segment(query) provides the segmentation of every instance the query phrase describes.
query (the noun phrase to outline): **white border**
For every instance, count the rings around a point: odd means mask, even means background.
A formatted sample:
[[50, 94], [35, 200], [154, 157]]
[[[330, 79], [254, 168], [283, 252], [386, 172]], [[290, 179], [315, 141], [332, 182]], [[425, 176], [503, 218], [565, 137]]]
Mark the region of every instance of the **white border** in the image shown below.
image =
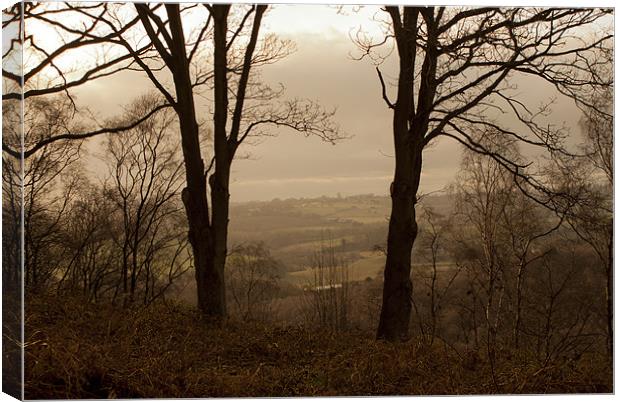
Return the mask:
[[[535, 401], [612, 401], [617, 399], [616, 395], [593, 395], [589, 395], [513, 396], [437, 396], [433, 397], [421, 396], [371, 397], [346, 397], [347, 401], [356, 402], [364, 402], [377, 399], [385, 402], [422, 401], [444, 402], [457, 400], [474, 401], [479, 400], [493, 402], [521, 400], [531, 398]], [[520, 1], [474, 0], [470, 1], [456, 0], [424, 0], [407, 0], [398, 3], [404, 3], [414, 5], [442, 5], [449, 6], [460, 5], [483, 6], [507, 6], [578, 7], [600, 7], [615, 8], [615, 0], [597, 0], [593, 1], [581, 0], [554, 0]], [[380, 4], [376, 1], [360, 0], [323, 1], [319, 0], [290, 0], [286, 1], [248, 0], [233, 0], [237, 3], [302, 4], [360, 4], [371, 5]], [[342, 399], [342, 397], [332, 398], [314, 397], [310, 398], [287, 398], [287, 400], [300, 400], [305, 399], [318, 402], [323, 402], [336, 399]], [[613, 224], [615, 233], [614, 246], [616, 250], [619, 243], [618, 236], [620, 225], [616, 219]], [[189, 400], [220, 401], [237, 401], [243, 399], [225, 398], [215, 399], [191, 399]], [[9, 0], [0, 0], [0, 6], [4, 9], [17, 2]], [[16, 400], [4, 393], [0, 393], [0, 402]], [[619, 385], [619, 371], [616, 366], [614, 376], [614, 386]], [[275, 398], [251, 398], [252, 402], [264, 402], [273, 400]], [[614, 166], [618, 166], [620, 159], [618, 153], [614, 153]], [[614, 201], [618, 199], [618, 195], [620, 191], [614, 183]], [[615, 312], [619, 311], [620, 302], [615, 297], [614, 304]], [[614, 334], [618, 334], [618, 320], [614, 321]], [[618, 43], [614, 41], [614, 55], [618, 54]], [[615, 107], [618, 91], [616, 86], [614, 97], [614, 111]], [[228, 3], [229, 1], [215, 0], [210, 3]], [[614, 289], [617, 289], [617, 276], [614, 275]], [[166, 0], [158, 0], [161, 2], [172, 3], [180, 1]], [[614, 14], [614, 24], [615, 36], [617, 33], [617, 27]], [[166, 399], [170, 401], [185, 401], [188, 399]], [[614, 68], [614, 76], [617, 76], [617, 62]], [[614, 133], [617, 133], [617, 124], [614, 120]], [[2, 126], [0, 118], [0, 132]], [[617, 296], [620, 292], [614, 292]], [[617, 342], [614, 346], [617, 350]], [[619, 338], [615, 336], [615, 341]]]

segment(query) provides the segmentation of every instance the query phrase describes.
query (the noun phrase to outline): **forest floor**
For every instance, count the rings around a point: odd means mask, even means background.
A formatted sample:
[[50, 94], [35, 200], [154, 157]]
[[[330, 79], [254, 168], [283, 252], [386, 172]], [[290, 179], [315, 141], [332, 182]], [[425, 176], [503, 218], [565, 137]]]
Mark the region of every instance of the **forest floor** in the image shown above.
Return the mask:
[[584, 355], [577, 361], [552, 362], [545, 367], [518, 354], [504, 352], [498, 355], [493, 382], [489, 365], [482, 354], [457, 352], [437, 340], [431, 347], [416, 339], [394, 344], [374, 340], [371, 335], [353, 332], [333, 332], [298, 326], [285, 327], [268, 324], [230, 322], [217, 326], [202, 321], [197, 311], [184, 305], [159, 303], [145, 308], [122, 309], [89, 303], [75, 298], [37, 297], [26, 305], [26, 346], [25, 399], [199, 397], [397, 395], [431, 395], [509, 393], [612, 393], [611, 376], [605, 363]]

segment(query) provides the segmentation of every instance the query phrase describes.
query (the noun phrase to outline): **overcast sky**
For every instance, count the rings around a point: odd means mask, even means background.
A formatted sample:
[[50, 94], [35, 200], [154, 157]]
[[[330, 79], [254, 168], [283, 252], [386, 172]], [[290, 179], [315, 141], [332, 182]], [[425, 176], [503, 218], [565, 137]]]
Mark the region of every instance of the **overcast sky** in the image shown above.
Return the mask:
[[[369, 193], [387, 195], [393, 173], [391, 115], [382, 98], [374, 65], [366, 60], [358, 61], [351, 58], [356, 49], [348, 34], [362, 25], [371, 33], [379, 34], [381, 27], [373, 18], [383, 18], [378, 7], [367, 6], [359, 12], [342, 15], [333, 6], [275, 5], [266, 17], [262, 33], [273, 32], [296, 43], [297, 51], [284, 60], [263, 68], [262, 75], [266, 81], [274, 84], [281, 83], [286, 86], [285, 97], [301, 97], [316, 100], [328, 108], [337, 107], [336, 119], [342, 128], [351, 138], [334, 145], [287, 130], [280, 130], [277, 137], [267, 138], [257, 146], [245, 147], [240, 152], [252, 154], [250, 159], [236, 161], [232, 166], [231, 201], [268, 200], [275, 198], [310, 197], [341, 194], [346, 195]], [[80, 100], [102, 115], [114, 114], [134, 96], [152, 87], [147, 79], [132, 73], [122, 75], [87, 86], [79, 91]], [[441, 189], [452, 181], [460, 163], [460, 146], [450, 139], [444, 138], [425, 153], [421, 191], [426, 192]], [[560, 97], [551, 120], [574, 128], [576, 138], [579, 114], [571, 101]], [[537, 105], [555, 94], [551, 88], [536, 81], [518, 83], [527, 99]], [[394, 61], [389, 59], [382, 68], [388, 80], [397, 76]], [[204, 115], [201, 120], [210, 120], [212, 116]]]

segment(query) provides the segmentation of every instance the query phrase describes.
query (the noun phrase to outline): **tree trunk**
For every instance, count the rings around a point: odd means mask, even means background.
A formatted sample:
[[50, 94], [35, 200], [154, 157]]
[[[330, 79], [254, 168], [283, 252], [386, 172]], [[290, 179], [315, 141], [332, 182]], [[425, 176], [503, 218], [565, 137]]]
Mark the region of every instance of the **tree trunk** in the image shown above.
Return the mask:
[[[187, 58], [183, 50], [177, 48], [176, 72], [173, 76], [176, 90], [177, 105], [176, 110], [179, 116], [180, 129], [182, 138], [182, 146], [186, 175], [186, 186], [181, 193], [188, 220], [189, 230], [188, 236], [193, 254], [197, 291], [198, 306], [206, 317], [219, 318], [225, 314], [225, 309], [217, 295], [222, 285], [214, 274], [214, 259], [213, 242], [211, 234], [204, 161], [201, 159], [198, 125], [195, 118], [195, 108]], [[182, 35], [182, 28], [176, 18], [171, 18], [171, 30], [175, 36]], [[184, 40], [180, 39], [174, 42], [184, 46]]]
[[401, 132], [395, 136], [396, 148], [396, 166], [394, 180], [390, 189], [392, 204], [388, 236], [386, 265], [384, 273], [383, 301], [377, 334], [377, 338], [392, 341], [405, 340], [408, 336], [411, 309], [412, 285], [410, 276], [411, 268], [411, 256], [413, 245], [418, 233], [415, 210], [416, 196], [420, 178], [422, 159], [422, 146], [415, 144], [411, 144], [413, 136], [408, 132]]
[[[392, 207], [389, 226], [386, 263], [384, 275], [383, 304], [376, 338], [392, 341], [407, 338], [411, 310], [412, 285], [410, 277], [412, 248], [418, 232], [415, 212], [415, 208], [422, 167], [422, 154], [425, 144], [424, 136], [428, 128], [430, 114], [436, 89], [435, 74], [438, 53], [433, 50], [435, 45], [437, 24], [434, 20], [434, 8], [404, 7], [402, 13], [396, 6], [386, 6], [386, 10], [390, 14], [399, 56], [399, 69], [397, 98], [394, 104], [390, 103], [385, 93], [385, 86], [381, 77], [384, 98], [393, 112], [393, 133], [395, 156], [395, 167], [394, 180], [391, 186]], [[417, 23], [419, 14], [425, 19], [428, 31], [428, 46], [420, 73], [421, 79], [417, 98], [418, 104], [416, 109], [414, 99], [414, 89], [418, 27]]]
[[212, 285], [211, 289], [213, 301], [220, 306], [219, 314], [226, 315], [225, 281], [224, 274], [227, 255], [227, 241], [229, 217], [229, 198], [230, 171], [236, 150], [239, 144], [238, 139], [241, 122], [246, 89], [252, 64], [252, 57], [257, 41], [262, 16], [266, 9], [267, 5], [260, 5], [256, 6], [255, 14], [250, 39], [247, 45], [241, 74], [239, 78], [235, 103], [230, 126], [230, 135], [227, 131], [227, 125], [229, 109], [228, 61], [227, 52], [230, 45], [227, 41], [228, 25], [228, 17], [231, 5], [216, 4], [212, 6], [213, 25], [214, 31], [213, 39], [214, 47], [214, 111], [213, 115], [214, 127], [214, 138], [215, 170], [209, 179], [211, 194], [212, 217], [211, 228], [214, 255], [210, 273]]
[[522, 298], [523, 277], [525, 269], [525, 265], [522, 260], [519, 265], [517, 276], [516, 295], [516, 308], [514, 325], [513, 330], [513, 343], [515, 350], [519, 350], [519, 344], [520, 332], [522, 317]]
[[613, 241], [613, 223], [609, 228], [608, 254], [606, 271], [606, 295], [607, 317], [607, 324], [608, 340], [607, 345], [609, 358], [613, 361], [613, 306]]
[[217, 310], [217, 315], [222, 317], [226, 315], [225, 279], [224, 274], [227, 255], [227, 242], [229, 215], [229, 165], [221, 169], [217, 169], [215, 173], [211, 176], [209, 182], [211, 191], [212, 213], [211, 235], [213, 242], [213, 257], [210, 262], [209, 269], [209, 288], [211, 303]]
[[220, 316], [221, 308], [216, 301], [211, 297], [213, 293], [211, 288], [214, 284], [211, 272], [213, 271], [213, 247], [210, 230], [209, 219], [209, 210], [207, 198], [206, 183], [204, 176], [204, 165], [200, 158], [197, 137], [197, 126], [196, 124], [195, 148], [188, 144], [194, 142], [187, 133], [191, 133], [191, 126], [188, 130], [182, 119], [181, 130], [184, 134], [182, 140], [186, 171], [187, 186], [182, 190], [182, 197], [186, 212], [189, 228], [188, 237], [192, 250], [197, 290], [198, 307], [207, 317]]
[[212, 216], [211, 225], [211, 236], [213, 248], [213, 252], [210, 257], [208, 268], [209, 304], [215, 315], [223, 318], [226, 314], [226, 305], [224, 272], [227, 253], [227, 238], [229, 214], [229, 192], [230, 170], [233, 152], [229, 148], [227, 133], [228, 105], [227, 56], [227, 38], [228, 26], [227, 21], [230, 5], [213, 5], [214, 41], [214, 137], [215, 169], [209, 180], [211, 195]]
[[188, 236], [193, 254], [197, 292], [198, 306], [206, 317], [219, 319], [226, 315], [225, 303], [222, 297], [224, 285], [217, 267], [215, 244], [211, 227], [207, 194], [207, 183], [205, 165], [201, 155], [199, 135], [199, 129], [196, 119], [196, 114], [192, 83], [190, 75], [189, 61], [186, 52], [186, 43], [178, 4], [167, 4], [166, 8], [169, 19], [171, 42], [169, 53], [166, 57], [166, 62], [172, 73], [176, 95], [175, 110], [179, 118], [181, 140], [186, 176], [186, 186], [182, 192], [182, 198], [188, 220], [189, 231]]

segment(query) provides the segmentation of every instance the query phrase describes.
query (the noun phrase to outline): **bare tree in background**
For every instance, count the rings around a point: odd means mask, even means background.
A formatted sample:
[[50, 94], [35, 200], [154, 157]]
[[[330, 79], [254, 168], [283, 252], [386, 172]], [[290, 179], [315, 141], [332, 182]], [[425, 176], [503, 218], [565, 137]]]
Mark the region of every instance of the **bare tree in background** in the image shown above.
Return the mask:
[[571, 225], [583, 240], [587, 241], [595, 250], [605, 268], [606, 287], [605, 292], [606, 297], [608, 349], [609, 356], [613, 356], [613, 283], [614, 279], [613, 270], [613, 178], [613, 72], [609, 70], [613, 64], [613, 52], [608, 49], [602, 53], [596, 65], [599, 69], [593, 68], [593, 74], [601, 75], [608, 84], [598, 91], [596, 87], [585, 108], [585, 116], [582, 121], [585, 140], [585, 148], [591, 164], [594, 168], [593, 175], [593, 182], [599, 184], [594, 186], [592, 199], [596, 201], [596, 208], [592, 212], [596, 217], [578, 213], [575, 220], [571, 221]]
[[594, 330], [595, 317], [592, 313], [593, 304], [600, 305], [600, 280], [592, 278], [593, 269], [591, 264], [592, 254], [584, 253], [583, 241], [568, 231], [558, 235], [556, 240], [547, 241], [556, 249], [545, 254], [532, 265], [536, 268], [528, 274], [528, 293], [524, 295], [524, 302], [528, 301], [527, 309], [524, 308], [523, 323], [520, 333], [535, 341], [528, 345], [524, 340], [520, 346], [520, 352], [527, 351], [537, 357], [538, 362], [542, 368], [560, 364], [572, 364], [580, 359], [586, 351], [591, 350], [597, 339], [601, 339], [600, 332]]
[[[21, 261], [21, 231], [23, 195], [23, 168], [19, 160], [3, 152], [2, 185], [2, 211], [3, 215], [2, 228], [3, 260], [2, 268], [4, 288], [21, 289], [22, 268]], [[7, 142], [19, 143], [21, 136], [21, 115], [22, 109], [20, 103], [16, 101], [4, 101], [3, 106], [3, 140]]]
[[583, 148], [588, 158], [576, 160], [565, 158], [557, 158], [553, 176], [556, 186], [570, 196], [580, 201], [572, 203], [567, 215], [567, 221], [576, 234], [594, 250], [603, 268], [605, 279], [606, 326], [608, 342], [608, 351], [612, 356], [613, 346], [613, 115], [611, 110], [613, 103], [613, 87], [611, 86], [605, 91], [594, 95], [582, 121], [584, 140]]
[[[5, 154], [3, 178], [7, 207], [12, 209], [14, 216], [20, 216], [20, 211], [23, 207], [24, 261], [25, 286], [29, 289], [39, 289], [52, 279], [60, 257], [58, 250], [63, 216], [73, 199], [77, 196], [81, 179], [76, 171], [82, 143], [80, 141], [55, 143], [42, 147], [38, 153], [23, 162], [23, 177], [19, 175], [20, 161]], [[48, 137], [58, 130], [74, 127], [71, 104], [63, 97], [48, 99], [34, 98], [25, 104], [23, 120], [24, 124], [23, 143], [27, 146], [36, 143], [42, 138]], [[6, 103], [3, 112], [4, 125], [3, 142], [18, 149], [21, 142], [21, 125], [10, 122], [20, 120], [19, 109], [10, 108], [11, 103]], [[18, 190], [23, 185], [23, 206]]]
[[420, 290], [426, 293], [428, 306], [426, 315], [419, 305], [422, 297], [412, 298], [412, 303], [418, 323], [422, 337], [427, 339], [429, 346], [432, 346], [437, 338], [444, 339], [441, 333], [442, 313], [450, 289], [462, 270], [457, 266], [455, 270], [442, 268], [452, 268], [452, 264], [445, 266], [441, 262], [442, 254], [446, 253], [448, 244], [451, 240], [450, 235], [453, 230], [452, 223], [452, 216], [446, 218], [432, 208], [433, 207], [422, 205], [422, 223], [418, 248], [420, 259], [426, 261], [418, 270], [414, 270], [413, 277], [417, 276], [424, 287]]
[[351, 301], [349, 289], [349, 265], [343, 256], [339, 255], [332, 239], [321, 242], [320, 246], [311, 259], [312, 278], [305, 290], [307, 311], [309, 318], [320, 326], [334, 330], [345, 330], [349, 325], [349, 318], [351, 306]]
[[[575, 9], [404, 7], [386, 6], [388, 31], [385, 37], [376, 42], [360, 33], [356, 40], [362, 52], [361, 58], [369, 55], [375, 58], [379, 46], [394, 43], [398, 53], [398, 72], [396, 101], [390, 100], [389, 91], [381, 71], [377, 68], [385, 103], [393, 112], [393, 130], [395, 154], [395, 174], [390, 189], [392, 200], [382, 310], [377, 333], [378, 338], [395, 340], [407, 337], [411, 307], [411, 250], [417, 235], [416, 204], [422, 169], [423, 152], [430, 143], [441, 136], [449, 137], [477, 152], [489, 155], [514, 175], [522, 178], [521, 187], [530, 186], [541, 192], [539, 202], [550, 203], [549, 194], [540, 181], [527, 169], [528, 165], [510, 159], [509, 155], [490, 150], [476, 140], [475, 134], [491, 129], [517, 141], [553, 153], [563, 153], [564, 131], [540, 122], [546, 111], [529, 108], [517, 94], [509, 79], [517, 75], [534, 76], [543, 82], [562, 83], [562, 88], [575, 88], [583, 85], [588, 64], [597, 48], [610, 43], [612, 36], [597, 26], [592, 37], [575, 39], [576, 31], [593, 25], [609, 14], [609, 10]], [[498, 112], [511, 114], [520, 124], [517, 130], [506, 127], [497, 120]]]
[[519, 191], [513, 191], [511, 201], [503, 211], [500, 220], [500, 224], [506, 235], [510, 257], [510, 265], [515, 267], [514, 279], [509, 282], [514, 284], [514, 302], [513, 339], [513, 345], [515, 349], [519, 349], [522, 336], [524, 302], [526, 290], [526, 277], [531, 266], [554, 250], [552, 247], [543, 243], [546, 238], [560, 228], [566, 215], [562, 214], [556, 219], [549, 219], [548, 210], [543, 208]]
[[[509, 172], [487, 156], [466, 150], [463, 158], [457, 186], [457, 194], [456, 209], [463, 218], [460, 223], [464, 241], [471, 249], [474, 254], [469, 263], [473, 276], [482, 292], [481, 302], [483, 302], [484, 320], [486, 331], [487, 356], [491, 367], [493, 381], [496, 385], [495, 367], [498, 333], [506, 307], [507, 259], [503, 245], [505, 239], [501, 224], [501, 219], [512, 200], [516, 190]], [[487, 149], [495, 150], [500, 149], [504, 150], [512, 148], [512, 160], [518, 160], [513, 142], [507, 142], [504, 137], [489, 133], [482, 140]], [[500, 142], [493, 144], [493, 140]]]
[[[184, 230], [177, 228], [177, 223], [170, 220], [182, 212], [182, 206], [177, 202], [182, 185], [182, 165], [178, 151], [178, 139], [172, 135], [176, 129], [173, 112], [165, 110], [158, 113], [131, 130], [107, 138], [107, 151], [111, 180], [105, 192], [116, 204], [122, 226], [120, 237], [115, 241], [122, 250], [120, 284], [118, 289], [122, 292], [124, 303], [132, 303], [140, 296], [145, 305], [162, 294], [165, 289], [160, 289], [158, 281], [165, 278], [166, 287], [187, 270]], [[128, 112], [128, 120], [141, 115], [161, 102], [157, 96], [148, 95], [136, 101]]]
[[271, 314], [272, 303], [277, 294], [280, 271], [280, 266], [277, 260], [272, 257], [267, 247], [261, 242], [237, 246], [227, 260], [227, 280], [235, 309], [244, 320], [258, 319], [263, 320], [270, 318]]
[[[459, 244], [466, 250], [460, 254], [461, 261], [470, 271], [472, 293], [481, 304], [485, 319], [487, 356], [491, 365], [493, 379], [496, 386], [495, 367], [496, 351], [510, 338], [515, 351], [523, 346], [519, 340], [526, 334], [531, 334], [533, 328], [525, 328], [524, 321], [529, 268], [554, 250], [554, 246], [542, 243], [547, 237], [561, 227], [565, 216], [559, 217], [536, 203], [520, 191], [512, 174], [487, 155], [480, 154], [466, 149], [456, 188], [457, 211], [462, 217]], [[515, 141], [506, 142], [506, 138], [497, 133], [487, 133], [480, 141], [488, 149], [503, 150], [504, 154], [510, 154], [513, 161], [521, 160]], [[512, 331], [499, 331], [508, 325], [512, 326]], [[494, 144], [488, 144], [495, 139]]]
[[113, 241], [119, 226], [115, 220], [115, 206], [112, 200], [105, 196], [100, 188], [90, 183], [83, 183], [80, 188], [80, 195], [72, 203], [63, 217], [63, 223], [61, 231], [64, 260], [59, 268], [59, 277], [56, 284], [56, 290], [61, 293], [81, 294], [88, 300], [96, 302], [104, 299], [111, 300], [111, 295], [117, 287], [117, 263], [121, 257], [118, 247]]

